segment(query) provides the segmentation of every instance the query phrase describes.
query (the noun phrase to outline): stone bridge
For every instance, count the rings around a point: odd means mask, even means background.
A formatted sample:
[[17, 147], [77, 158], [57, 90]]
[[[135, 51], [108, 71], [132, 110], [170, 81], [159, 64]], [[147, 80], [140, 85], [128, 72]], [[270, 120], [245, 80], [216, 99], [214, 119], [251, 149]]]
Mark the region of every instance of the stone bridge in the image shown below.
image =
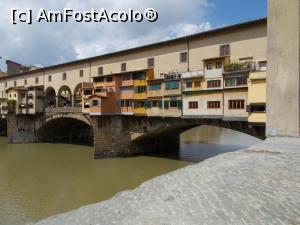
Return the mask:
[[265, 127], [250, 127], [246, 121], [224, 121], [221, 119], [207, 118], [187, 119], [175, 117], [155, 117], [115, 115], [105, 116], [97, 116], [93, 117], [82, 114], [78, 108], [74, 107], [48, 108], [45, 113], [37, 115], [17, 115], [9, 114], [7, 119], [8, 123], [8, 139], [10, 143], [54, 142], [88, 144], [94, 146], [94, 155], [96, 158], [137, 155], [138, 154], [179, 149], [180, 145], [180, 134], [192, 128], [204, 125], [216, 126], [230, 129], [248, 134], [263, 139], [265, 138]]

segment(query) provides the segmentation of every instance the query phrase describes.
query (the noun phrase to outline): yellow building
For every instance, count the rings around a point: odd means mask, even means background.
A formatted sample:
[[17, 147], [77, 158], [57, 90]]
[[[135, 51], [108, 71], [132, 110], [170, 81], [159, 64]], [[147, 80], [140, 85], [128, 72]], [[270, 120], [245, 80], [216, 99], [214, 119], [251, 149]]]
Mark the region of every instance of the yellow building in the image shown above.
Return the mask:
[[248, 98], [248, 103], [247, 110], [249, 114], [248, 117], [248, 122], [254, 124], [264, 124], [266, 121], [266, 71], [262, 71], [265, 69], [263, 67], [260, 71], [250, 73], [249, 81]]

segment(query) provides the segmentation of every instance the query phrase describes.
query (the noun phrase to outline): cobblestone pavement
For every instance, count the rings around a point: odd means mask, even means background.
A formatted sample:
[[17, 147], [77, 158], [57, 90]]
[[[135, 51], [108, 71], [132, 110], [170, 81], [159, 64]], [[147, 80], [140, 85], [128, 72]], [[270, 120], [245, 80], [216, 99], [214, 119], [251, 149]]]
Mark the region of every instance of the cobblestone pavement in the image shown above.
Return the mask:
[[133, 191], [122, 192], [109, 200], [92, 205], [83, 207], [74, 211], [46, 219], [37, 223], [37, 225], [190, 225], [194, 224], [209, 225], [237, 225], [244, 224], [263, 225], [279, 225], [283, 224], [300, 225], [300, 139], [285, 138], [268, 139], [265, 143], [241, 151], [225, 154], [148, 181]]

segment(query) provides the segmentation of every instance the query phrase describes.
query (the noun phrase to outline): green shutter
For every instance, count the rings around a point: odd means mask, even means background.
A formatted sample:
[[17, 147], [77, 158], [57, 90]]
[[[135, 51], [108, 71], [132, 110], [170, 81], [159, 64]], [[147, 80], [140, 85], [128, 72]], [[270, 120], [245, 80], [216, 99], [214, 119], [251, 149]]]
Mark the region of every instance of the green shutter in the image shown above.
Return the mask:
[[164, 101], [164, 109], [169, 109], [169, 101]]
[[182, 100], [178, 100], [178, 109], [182, 109]]
[[163, 107], [162, 100], [158, 101], [159, 108], [162, 109]]
[[149, 101], [145, 101], [144, 106], [146, 109], [150, 109], [151, 107], [151, 102]]

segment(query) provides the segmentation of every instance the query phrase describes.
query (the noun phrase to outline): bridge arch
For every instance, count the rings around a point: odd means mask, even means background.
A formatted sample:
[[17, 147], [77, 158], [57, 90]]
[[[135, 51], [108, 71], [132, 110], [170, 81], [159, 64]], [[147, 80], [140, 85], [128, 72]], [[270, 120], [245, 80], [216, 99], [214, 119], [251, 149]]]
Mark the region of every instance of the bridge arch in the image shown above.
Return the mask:
[[77, 114], [72, 113], [68, 114], [64, 113], [56, 113], [46, 117], [46, 119], [42, 126], [37, 130], [37, 134], [39, 142], [44, 142], [73, 143], [78, 144], [93, 145], [94, 139], [92, 122], [88, 116]]
[[66, 85], [64, 85], [60, 87], [57, 94], [58, 102], [58, 107], [71, 107], [72, 105], [72, 92], [70, 87]]
[[144, 120], [140, 122], [140, 126], [139, 131], [134, 133], [136, 135], [132, 135], [130, 140], [146, 152], [153, 152], [153, 148], [155, 148], [154, 151], [159, 152], [179, 150], [180, 144], [180, 135], [186, 131], [201, 126], [206, 125], [224, 128], [246, 134], [263, 140], [265, 137], [265, 127], [252, 127], [248, 125], [248, 122], [244, 121], [224, 121], [220, 119], [193, 119], [171, 118], [159, 119], [149, 118], [148, 120]]
[[73, 106], [75, 107], [79, 107], [79, 109], [82, 105], [82, 83], [80, 83], [77, 85], [76, 86], [73, 93], [74, 93], [73, 96]]
[[54, 88], [50, 86], [45, 90], [45, 107], [47, 108], [51, 108], [56, 107], [56, 92]]

